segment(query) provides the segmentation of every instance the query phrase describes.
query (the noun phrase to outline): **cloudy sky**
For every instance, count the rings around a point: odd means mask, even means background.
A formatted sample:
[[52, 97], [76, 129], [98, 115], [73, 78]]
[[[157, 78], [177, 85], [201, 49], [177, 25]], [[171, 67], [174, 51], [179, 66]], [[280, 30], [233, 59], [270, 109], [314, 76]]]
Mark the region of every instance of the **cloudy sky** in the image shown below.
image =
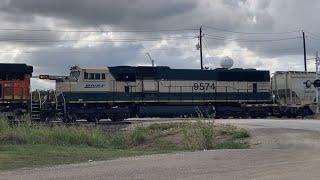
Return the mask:
[[[264, 69], [268, 69], [272, 72], [279, 70], [303, 70], [302, 30], [306, 31], [306, 41], [308, 58], [312, 58], [320, 44], [320, 24], [318, 24], [318, 9], [320, 9], [320, 0], [310, 0], [306, 3], [300, 0], [157, 0], [1, 0], [0, 5], [0, 62], [13, 62], [26, 63], [34, 66], [34, 75], [45, 74], [66, 75], [70, 66], [77, 65], [85, 67], [94, 67], [124, 65], [147, 65], [151, 64], [145, 53], [150, 53], [156, 64], [178, 68], [199, 68], [199, 51], [194, 47], [198, 43], [199, 27], [203, 25], [204, 51], [204, 63], [206, 67], [215, 68], [219, 67], [220, 59], [227, 55], [235, 60], [235, 67]], [[33, 80], [34, 87], [41, 88], [53, 88], [52, 83]], [[314, 61], [308, 60], [309, 69], [314, 69]]]

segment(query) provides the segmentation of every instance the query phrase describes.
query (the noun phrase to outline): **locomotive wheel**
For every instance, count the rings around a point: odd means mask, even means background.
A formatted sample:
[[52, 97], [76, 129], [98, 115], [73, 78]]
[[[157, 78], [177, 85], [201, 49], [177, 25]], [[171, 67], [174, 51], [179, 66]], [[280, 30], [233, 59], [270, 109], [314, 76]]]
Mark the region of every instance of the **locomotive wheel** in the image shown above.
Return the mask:
[[250, 117], [246, 114], [242, 114], [241, 117], [243, 119], [248, 119]]
[[98, 122], [99, 121], [97, 117], [93, 116], [91, 116], [87, 118], [87, 122]]
[[304, 117], [312, 114], [312, 112], [309, 112], [311, 111], [307, 108], [305, 106], [302, 110], [302, 114], [301, 112], [302, 115], [301, 115], [304, 119]]
[[66, 116], [61, 118], [64, 123], [72, 123], [76, 122], [77, 118], [75, 114], [71, 114], [69, 112]]

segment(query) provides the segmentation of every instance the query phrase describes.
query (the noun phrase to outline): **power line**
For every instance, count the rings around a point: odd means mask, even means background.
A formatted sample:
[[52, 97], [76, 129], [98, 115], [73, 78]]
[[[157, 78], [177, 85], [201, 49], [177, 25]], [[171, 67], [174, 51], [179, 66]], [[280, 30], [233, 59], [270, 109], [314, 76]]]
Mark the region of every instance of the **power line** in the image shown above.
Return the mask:
[[213, 30], [218, 31], [227, 32], [241, 34], [253, 34], [257, 35], [261, 34], [259, 35], [264, 34], [285, 34], [296, 33], [300, 31], [298, 30], [285, 31], [281, 32], [250, 32], [234, 31], [225, 29], [216, 27], [203, 25], [203, 27]]
[[[308, 46], [310, 46], [314, 51], [318, 51], [317, 48], [315, 48], [312, 44], [313, 43], [308, 44]], [[312, 42], [307, 36], [306, 40], [307, 38], [307, 41]]]
[[186, 31], [195, 31], [199, 29], [186, 28], [182, 29], [154, 29], [136, 30], [96, 30], [70, 30], [52, 29], [33, 29], [15, 28], [0, 28], [0, 31], [17, 31], [36, 32], [55, 32], [66, 33], [70, 32], [75, 33], [106, 33], [111, 32], [118, 33], [128, 33], [132, 32], [137, 33], [158, 32], [167, 32]]
[[[105, 50], [101, 49], [102, 50], [86, 50], [80, 49], [82, 50], [49, 50], [51, 51], [45, 50], [38, 50], [14, 51], [0, 51], [0, 55], [1, 53], [6, 54], [11, 54], [19, 53], [23, 54], [40, 53], [49, 53], [47, 54], [54, 53], [101, 53], [105, 53]], [[174, 48], [154, 48], [152, 49], [147, 49], [145, 50], [152, 51], [154, 52], [152, 53], [158, 53], [153, 51], [163, 50], [165, 51], [167, 50], [171, 50]], [[190, 49], [187, 51], [192, 52], [197, 52], [197, 50], [190, 50]]]
[[196, 39], [196, 37], [190, 36], [188, 37], [177, 37], [159, 38], [148, 38], [132, 39], [128, 38], [120, 39], [100, 40], [95, 40], [77, 39], [26, 39], [13, 38], [7, 39], [3, 38], [2, 40], [0, 37], [0, 43], [1, 41], [4, 42], [83, 42], [81, 41], [86, 42], [133, 42], [148, 41], [152, 41], [167, 40], [192, 39]]
[[317, 34], [309, 31], [304, 31], [307, 33], [315, 37], [320, 38], [320, 35]]
[[235, 38], [228, 38], [221, 36], [216, 36], [208, 34], [204, 34], [206, 35], [208, 39], [220, 40], [225, 41], [230, 41], [247, 42], [267, 42], [282, 41], [289, 40], [298, 39], [302, 38], [300, 36], [296, 37], [279, 38], [275, 39], [251, 39]]
[[[209, 48], [207, 44], [208, 43], [209, 44], [207, 40], [205, 39], [207, 38], [203, 38], [204, 40], [204, 44], [208, 51], [209, 49]], [[208, 54], [209, 54], [209, 53], [208, 52]]]
[[319, 41], [320, 39], [320, 38], [316, 37], [312, 35], [307, 35], [306, 38], [309, 39], [315, 40]]
[[[300, 49], [300, 47], [295, 47], [293, 48], [286, 48], [278, 49], [280, 48], [272, 49], [268, 49], [268, 51], [274, 51], [272, 52], [277, 51], [292, 51], [296, 50], [296, 51]], [[204, 44], [206, 48], [211, 49], [209, 47], [209, 43], [206, 38], [208, 37], [205, 37], [204, 40], [205, 43]]]

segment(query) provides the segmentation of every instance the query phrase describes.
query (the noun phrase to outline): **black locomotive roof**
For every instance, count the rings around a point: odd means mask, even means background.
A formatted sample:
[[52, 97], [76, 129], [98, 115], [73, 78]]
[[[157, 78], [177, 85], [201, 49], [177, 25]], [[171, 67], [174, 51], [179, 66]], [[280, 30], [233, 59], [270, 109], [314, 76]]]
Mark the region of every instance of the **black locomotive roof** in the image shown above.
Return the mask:
[[20, 73], [29, 74], [31, 75], [33, 71], [33, 67], [31, 66], [29, 66], [25, 64], [9, 63], [0, 63], [0, 72], [3, 73]]
[[109, 67], [111, 74], [118, 80], [123, 80], [148, 79], [153, 79], [176, 80], [206, 80], [229, 81], [270, 81], [270, 75], [269, 71], [265, 71], [252, 69], [242, 69], [238, 68], [234, 69], [228, 69], [220, 68], [212, 70], [188, 69], [172, 69], [166, 66], [158, 66], [154, 67], [148, 66], [116, 66], [114, 67]]

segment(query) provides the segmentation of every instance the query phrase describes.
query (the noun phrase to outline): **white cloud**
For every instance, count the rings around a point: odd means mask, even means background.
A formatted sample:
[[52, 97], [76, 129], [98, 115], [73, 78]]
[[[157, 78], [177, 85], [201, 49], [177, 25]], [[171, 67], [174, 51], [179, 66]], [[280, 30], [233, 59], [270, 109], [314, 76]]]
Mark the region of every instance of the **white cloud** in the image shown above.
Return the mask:
[[39, 79], [35, 78], [32, 78], [31, 81], [31, 86], [32, 90], [31, 88], [32, 91], [37, 90], [42, 90], [55, 89], [55, 83], [54, 81], [44, 80]]

